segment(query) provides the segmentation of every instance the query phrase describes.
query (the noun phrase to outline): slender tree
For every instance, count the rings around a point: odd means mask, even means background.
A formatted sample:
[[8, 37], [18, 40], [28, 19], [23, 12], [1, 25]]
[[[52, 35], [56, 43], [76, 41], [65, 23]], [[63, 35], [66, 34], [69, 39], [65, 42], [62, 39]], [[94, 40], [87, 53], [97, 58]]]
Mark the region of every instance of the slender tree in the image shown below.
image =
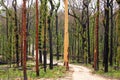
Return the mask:
[[87, 53], [86, 55], [87, 51], [87, 34], [86, 33], [88, 29], [87, 26], [88, 26], [87, 23], [88, 19], [87, 21], [87, 16], [85, 15], [89, 15], [87, 13], [87, 9], [86, 4], [87, 6], [87, 0], [83, 0], [82, 3], [83, 3], [82, 12], [82, 48], [83, 62], [85, 62], [87, 65]]
[[12, 2], [12, 4], [14, 8], [15, 21], [15, 31], [14, 29], [16, 38], [16, 44], [15, 42], [16, 46], [16, 56], [17, 68], [19, 65], [19, 37], [18, 28], [17, 15], [17, 1], [15, 0]]
[[106, 4], [105, 13], [105, 31], [104, 35], [105, 33], [104, 38], [104, 72], [108, 72], [108, 62], [109, 48], [109, 0], [107, 0]]
[[36, 76], [39, 76], [39, 71], [38, 58], [38, 0], [36, 0]]
[[50, 69], [53, 69], [53, 52], [52, 45], [53, 47], [52, 42], [52, 26], [51, 26], [53, 15], [54, 5], [52, 0], [48, 0], [50, 1], [51, 8], [49, 17], [48, 22], [48, 27], [49, 35], [49, 39], [50, 51]]
[[68, 31], [68, 0], [64, 0], [65, 8], [65, 20], [64, 33], [64, 64], [66, 68], [66, 70], [69, 70], [68, 57], [68, 48], [69, 44]]
[[43, 50], [44, 58], [44, 72], [46, 72], [46, 68], [47, 60], [46, 61], [47, 57], [47, 48], [46, 44], [47, 40], [46, 42], [47, 34], [47, 30], [46, 32], [47, 26], [47, 22], [46, 24], [47, 18], [46, 20], [47, 16], [47, 1], [49, 0], [42, 1], [44, 2], [44, 9], [45, 7], [44, 12], [43, 18], [44, 17], [43, 21], [44, 29], [44, 41], [43, 45], [44, 51]]
[[113, 0], [111, 0], [110, 6], [111, 12], [111, 24], [110, 37], [110, 56], [109, 60], [110, 62], [110, 66], [113, 66], [113, 48], [114, 50], [113, 43], [113, 26], [114, 28], [113, 19]]
[[23, 15], [23, 7], [22, 10], [22, 23], [20, 31], [21, 32], [20, 36], [21, 40], [20, 38], [21, 42], [21, 66], [23, 66], [23, 50], [24, 52], [23, 45], [23, 18], [24, 20]]
[[22, 12], [23, 10], [22, 15], [23, 19], [22, 22], [23, 20], [22, 24], [23, 30], [22, 29], [23, 37], [23, 45], [22, 43], [23, 49], [23, 68], [24, 80], [27, 80], [27, 76], [26, 67], [26, 0], [23, 0], [23, 3]]
[[95, 44], [94, 57], [94, 70], [98, 70], [99, 68], [99, 64], [98, 66], [99, 62], [98, 64], [99, 60], [98, 58], [99, 56], [99, 48], [98, 39], [99, 41], [98, 37], [99, 33], [98, 35], [99, 25], [99, 0], [97, 0], [97, 13], [96, 20], [95, 33]]
[[43, 8], [44, 5], [43, 0], [41, 0], [40, 11], [41, 15], [40, 13], [40, 19], [39, 32], [39, 61], [42, 65], [42, 34], [43, 22], [43, 13], [44, 15], [43, 10], [44, 6]]
[[87, 11], [87, 24], [86, 22], [87, 27], [87, 31], [88, 43], [88, 63], [91, 64], [91, 60], [90, 47], [90, 35], [89, 22], [89, 6], [90, 0], [87, 0], [86, 6], [87, 10], [86, 13]]
[[60, 0], [59, 1], [56, 7], [55, 11], [56, 23], [56, 30], [57, 42], [57, 49], [56, 47], [57, 54], [56, 52], [57, 56], [57, 60], [59, 60], [59, 52], [60, 54], [59, 50], [59, 46], [58, 33], [59, 33], [58, 30], [58, 14], [57, 13], [60, 6]]

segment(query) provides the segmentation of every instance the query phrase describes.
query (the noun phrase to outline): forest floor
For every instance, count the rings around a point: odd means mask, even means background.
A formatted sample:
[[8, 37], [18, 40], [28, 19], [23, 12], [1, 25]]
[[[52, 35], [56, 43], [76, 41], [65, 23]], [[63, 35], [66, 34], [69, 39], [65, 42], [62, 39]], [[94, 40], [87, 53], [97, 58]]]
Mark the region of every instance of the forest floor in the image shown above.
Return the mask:
[[[110, 78], [112, 79], [105, 77], [104, 77], [94, 73], [92, 69], [86, 67], [81, 65], [69, 64], [69, 71], [66, 71], [64, 76], [62, 76], [58, 78], [41, 78], [37, 79], [39, 78], [31, 79], [27, 79], [30, 80], [120, 80], [120, 79], [116, 79]], [[54, 62], [56, 65], [56, 63], [61, 66], [63, 66], [63, 62], [62, 64], [61, 61], [59, 62]], [[16, 78], [15, 80], [22, 80], [20, 78]], [[33, 64], [32, 62], [31, 64]]]
[[[63, 77], [62, 77], [55, 79], [51, 79], [47, 78], [49, 79], [45, 78], [37, 79], [38, 80], [120, 80], [120, 79], [116, 79], [104, 77], [100, 75], [93, 73], [93, 70], [84, 66], [81, 65], [69, 64], [69, 71], [67, 71], [65, 76]], [[62, 64], [60, 60], [60, 62], [55, 61], [53, 62], [54, 64], [58, 63], [58, 65], [63, 66], [63, 62]], [[49, 59], [47, 59], [48, 64], [49, 63]]]

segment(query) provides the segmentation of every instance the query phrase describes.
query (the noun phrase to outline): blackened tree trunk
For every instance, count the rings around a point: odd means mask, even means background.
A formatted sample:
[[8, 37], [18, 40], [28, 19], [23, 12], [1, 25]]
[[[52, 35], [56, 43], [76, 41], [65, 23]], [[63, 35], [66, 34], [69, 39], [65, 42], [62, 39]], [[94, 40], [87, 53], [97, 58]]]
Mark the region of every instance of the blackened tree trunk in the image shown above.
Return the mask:
[[113, 0], [111, 0], [110, 8], [111, 10], [111, 25], [110, 36], [111, 34], [110, 39], [110, 59], [109, 57], [110, 66], [113, 66], [113, 54], [114, 56], [113, 51], [114, 47], [113, 46], [113, 26], [114, 28], [113, 19]]
[[[85, 39], [86, 38], [82, 37], [82, 58], [83, 64], [85, 62], [84, 57], [84, 51], [85, 53], [84, 48], [85, 48], [84, 45]], [[84, 32], [83, 31], [83, 33], [84, 33]]]
[[26, 31], [27, 31], [26, 28], [26, 0], [23, 0], [23, 4], [22, 13], [23, 21], [22, 19], [23, 23], [22, 21], [23, 31], [22, 29], [23, 37], [23, 46], [22, 44], [23, 48], [23, 70], [24, 80], [27, 80], [27, 76], [26, 67], [26, 48], [27, 50], [26, 45], [26, 40], [27, 42], [26, 38], [26, 34], [27, 36]]
[[[57, 53], [56, 53], [57, 54], [57, 60], [59, 60], [59, 40], [58, 40], [58, 15], [56, 14], [56, 36], [57, 36], [57, 47], [56, 50], [57, 50]], [[57, 12], [56, 12], [57, 13]]]
[[87, 64], [88, 61], [87, 56], [87, 35], [88, 23], [87, 24], [88, 20], [86, 19], [88, 19], [86, 15], [89, 15], [87, 14], [88, 10], [87, 12], [88, 1], [87, 0], [83, 0], [83, 4], [82, 15], [82, 40], [83, 38], [82, 42], [83, 52], [84, 57], [83, 55], [84, 60], [83, 61]]
[[34, 45], [35, 43], [33, 38], [32, 45], [32, 57], [34, 57]]
[[57, 60], [59, 60], [59, 52], [60, 54], [59, 49], [59, 43], [58, 36], [59, 38], [58, 32], [59, 34], [58, 29], [58, 14], [57, 13], [60, 6], [60, 0], [59, 0], [59, 4], [58, 2], [55, 12], [56, 22], [56, 31], [57, 41], [57, 45], [56, 52], [57, 50], [56, 56], [57, 54]]
[[105, 25], [105, 29], [104, 42], [104, 72], [108, 72], [108, 60], [109, 46], [109, 0], [107, 0], [106, 6], [107, 5], [105, 9], [105, 17], [106, 21]]
[[[42, 22], [40, 21], [41, 22], [39, 28], [39, 61], [42, 65]], [[41, 15], [40, 14], [40, 16], [41, 16]], [[41, 21], [41, 18], [40, 19]]]
[[43, 21], [43, 8], [44, 4], [43, 6], [43, 1], [41, 0], [40, 13], [41, 13], [40, 18], [39, 33], [39, 61], [42, 65], [42, 33]]
[[46, 61], [47, 57], [47, 49], [46, 44], [47, 32], [46, 31], [47, 25], [46, 20], [47, 14], [46, 10], [47, 12], [47, 0], [45, 0], [44, 3], [44, 9], [45, 7], [44, 12], [44, 18], [43, 22], [44, 26], [44, 42], [43, 46], [44, 50], [43, 52], [44, 56], [44, 72], [46, 72], [46, 67], [47, 59]]
[[[27, 57], [26, 55], [26, 60], [28, 60], [29, 48], [29, 28], [30, 28], [29, 24], [29, 20], [30, 14], [29, 10], [26, 11], [26, 17], [27, 15], [26, 20], [26, 25], [27, 33], [26, 31], [27, 37], [26, 35], [27, 41], [26, 45], [27, 44], [26, 48], [27, 47], [26, 51], [27, 55], [26, 53]], [[30, 8], [30, 4], [29, 6], [30, 2], [28, 1], [27, 9], [28, 8]]]
[[44, 50], [43, 52], [44, 58], [44, 72], [46, 72], [46, 66], [47, 60], [46, 62], [47, 55], [46, 57], [47, 52], [46, 45], [46, 26], [47, 28], [46, 23], [46, 18], [45, 20], [44, 24], [45, 22], [44, 31], [44, 42], [43, 46]]
[[[50, 51], [50, 69], [53, 69], [53, 55], [52, 42], [52, 35], [51, 22], [49, 18], [48, 24], [49, 28], [48, 31], [49, 29], [49, 39]], [[50, 16], [48, 17], [50, 18]], [[51, 14], [51, 16], [52, 16], [52, 15]]]
[[91, 64], [91, 60], [90, 47], [90, 36], [89, 23], [89, 5], [87, 5], [87, 31], [88, 43], [88, 63]]
[[48, 20], [48, 26], [49, 36], [49, 40], [50, 52], [50, 69], [53, 69], [53, 52], [52, 45], [53, 47], [52, 42], [52, 27], [51, 29], [52, 25], [51, 27], [53, 14], [54, 6], [52, 0], [50, 0], [51, 10], [50, 9], [50, 14]]
[[17, 20], [17, 11], [16, 7], [17, 5], [17, 1], [15, 0], [13, 2], [14, 11], [16, 12], [14, 12], [15, 16], [15, 31], [16, 43], [15, 42], [16, 46], [16, 56], [17, 68], [19, 65], [19, 37], [18, 33], [19, 35], [18, 31]]
[[59, 46], [58, 33], [58, 20], [57, 9], [56, 11], [56, 30], [57, 42], [57, 49], [56, 47], [57, 54], [56, 52], [57, 56], [57, 60], [59, 60]]
[[79, 30], [79, 26], [78, 29], [78, 51], [77, 58], [77, 62], [79, 62], [80, 58], [80, 39]]
[[98, 35], [99, 26], [99, 0], [97, 0], [97, 13], [96, 20], [95, 33], [95, 44], [94, 57], [94, 70], [99, 70], [99, 42], [98, 44], [99, 40], [99, 36], [98, 38], [99, 34]]

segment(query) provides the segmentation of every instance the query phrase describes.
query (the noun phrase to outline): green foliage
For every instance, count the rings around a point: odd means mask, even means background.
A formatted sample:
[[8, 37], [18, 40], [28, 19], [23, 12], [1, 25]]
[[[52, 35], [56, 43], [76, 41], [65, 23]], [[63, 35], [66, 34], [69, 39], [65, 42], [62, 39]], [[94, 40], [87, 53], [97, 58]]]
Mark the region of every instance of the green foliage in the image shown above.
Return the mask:
[[97, 72], [96, 73], [101, 75], [105, 77], [116, 78], [120, 79], [118, 78], [120, 78], [119, 74], [120, 76], [120, 70], [113, 70], [112, 68], [112, 70], [106, 73], [103, 72], [105, 71], [100, 70]]
[[120, 10], [118, 10], [116, 20], [116, 24], [117, 30], [116, 28], [117, 32], [117, 35], [118, 39], [117, 44], [118, 42], [117, 53], [117, 58], [116, 58], [118, 65], [120, 62]]
[[[65, 72], [65, 68], [61, 66], [56, 66], [56, 68], [55, 66], [53, 70], [47, 69], [47, 72], [44, 72], [44, 69], [40, 69], [40, 76], [38, 77], [37, 78], [56, 78], [64, 76], [66, 71]], [[16, 68], [8, 68], [10, 69], [7, 69], [3, 70], [5, 69], [0, 69], [0, 79], [7, 79], [10, 78], [8, 79], [22, 78], [23, 76], [23, 71]], [[31, 70], [27, 70], [27, 74], [28, 78], [32, 78], [33, 79], [37, 77], [36, 76], [36, 72], [35, 72]]]
[[55, 66], [53, 70], [47, 69], [47, 70], [46, 74], [42, 68], [40, 72], [42, 73], [40, 73], [41, 75], [41, 77], [46, 78], [56, 78], [64, 76], [65, 72], [65, 68], [61, 66], [56, 66], [56, 68]]
[[117, 32], [118, 38], [120, 36], [119, 31], [120, 33], [120, 10], [118, 10], [116, 18], [116, 24], [117, 30], [116, 28]]
[[0, 69], [0, 79], [13, 78], [22, 77], [22, 71], [21, 71], [17, 69], [12, 68], [6, 69], [8, 68], [4, 69], [4, 67], [1, 71]]
[[63, 52], [62, 49], [63, 51], [62, 46], [63, 42], [62, 38], [62, 34], [59, 33], [58, 36], [58, 42], [59, 52]]
[[120, 46], [118, 46], [117, 49], [117, 55], [116, 59], [119, 64], [120, 62]]
[[[119, 79], [120, 78], [119, 74], [120, 76], [120, 70], [115, 70], [114, 67], [109, 66], [109, 72], [105, 73], [104, 70], [104, 68], [101, 62], [100, 61], [99, 68], [100, 68], [99, 71], [94, 71], [91, 65], [89, 64], [83, 65], [86, 66], [91, 69], [93, 74], [98, 74], [104, 77], [110, 78], [114, 78], [113, 79], [115, 78]], [[113, 66], [115, 66], [114, 64]], [[111, 79], [111, 80], [112, 80], [112, 79]]]

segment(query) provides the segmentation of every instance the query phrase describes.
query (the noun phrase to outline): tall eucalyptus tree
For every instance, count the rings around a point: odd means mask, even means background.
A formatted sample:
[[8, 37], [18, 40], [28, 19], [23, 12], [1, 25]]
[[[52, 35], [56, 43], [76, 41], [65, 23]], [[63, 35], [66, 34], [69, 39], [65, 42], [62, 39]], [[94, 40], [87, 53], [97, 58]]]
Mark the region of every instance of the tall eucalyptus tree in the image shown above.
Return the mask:
[[94, 70], [98, 70], [99, 68], [99, 62], [98, 64], [99, 60], [99, 40], [98, 42], [99, 38], [99, 32], [98, 34], [99, 30], [98, 32], [99, 28], [99, 0], [97, 0], [97, 13], [96, 20], [95, 33], [95, 43], [94, 56]]
[[39, 42], [38, 37], [38, 25], [39, 27], [38, 22], [38, 0], [36, 0], [36, 76], [39, 76], [39, 69], [38, 56], [38, 40]]
[[26, 38], [27, 34], [26, 36], [26, 0], [23, 0], [22, 11], [22, 19], [23, 17], [22, 24], [22, 30], [23, 40], [22, 38], [23, 42], [22, 46], [23, 48], [22, 47], [23, 51], [22, 49], [23, 52], [23, 68], [24, 80], [27, 80], [27, 76], [26, 67], [26, 48], [27, 50], [26, 43], [27, 42]]
[[113, 34], [114, 30], [113, 32], [114, 25], [113, 16], [113, 0], [111, 0], [110, 3], [110, 9], [111, 21], [110, 19], [111, 24], [110, 35], [110, 59], [109, 57], [110, 66], [113, 66], [113, 60], [114, 52], [113, 39]]
[[105, 11], [105, 25], [104, 30], [105, 28], [104, 37], [104, 72], [108, 72], [108, 63], [109, 49], [109, 0], [106, 0], [108, 1], [104, 4], [106, 4]]
[[65, 8], [65, 19], [64, 32], [64, 64], [66, 68], [66, 70], [69, 70], [68, 55], [68, 53], [69, 49], [68, 51], [69, 44], [69, 40], [68, 33], [69, 35], [68, 30], [68, 0], [64, 0]]

